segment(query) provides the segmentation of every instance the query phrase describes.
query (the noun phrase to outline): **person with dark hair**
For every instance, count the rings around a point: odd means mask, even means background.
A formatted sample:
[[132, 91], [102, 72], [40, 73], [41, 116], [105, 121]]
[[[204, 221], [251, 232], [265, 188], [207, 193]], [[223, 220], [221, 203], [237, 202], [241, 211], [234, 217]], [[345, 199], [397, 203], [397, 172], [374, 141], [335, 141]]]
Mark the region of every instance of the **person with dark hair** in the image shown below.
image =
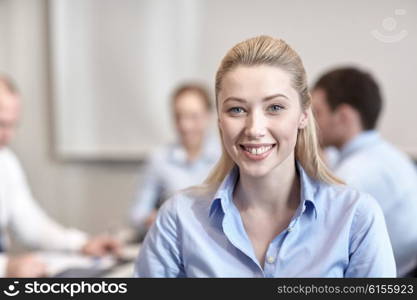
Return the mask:
[[66, 228], [56, 222], [47, 215], [36, 202], [33, 197], [20, 162], [12, 150], [7, 147], [14, 135], [17, 123], [20, 117], [21, 105], [20, 93], [9, 78], [1, 75], [0, 80], [0, 277], [34, 277], [47, 276], [47, 267], [44, 261], [32, 253], [17, 255], [11, 255], [7, 251], [7, 244], [6, 231], [13, 235], [13, 239], [32, 249], [71, 251], [77, 251], [84, 254], [98, 256], [110, 253], [119, 253], [121, 245], [118, 241], [106, 235], [102, 235], [94, 237], [88, 237], [86, 233], [70, 228]]
[[379, 202], [384, 214], [396, 261], [398, 276], [405, 276], [417, 266], [417, 171], [410, 158], [383, 139], [376, 129], [379, 116], [382, 109], [383, 103], [379, 86], [371, 74], [354, 67], [345, 67], [332, 70], [321, 76], [315, 84], [312, 92], [314, 109], [320, 131], [320, 139], [323, 148], [333, 146], [338, 150], [337, 159], [332, 164], [333, 172], [348, 184], [371, 195]]
[[179, 86], [173, 93], [171, 99], [171, 105], [178, 138], [177, 142], [162, 147], [154, 152], [148, 160], [144, 173], [144, 179], [138, 188], [133, 207], [130, 213], [131, 222], [138, 231], [139, 239], [141, 239], [155, 220], [159, 208], [163, 201], [177, 191], [200, 182], [204, 179], [218, 158], [220, 151], [214, 138], [209, 135], [209, 127], [211, 119], [212, 105], [208, 91], [201, 85], [193, 83], [189, 83]]

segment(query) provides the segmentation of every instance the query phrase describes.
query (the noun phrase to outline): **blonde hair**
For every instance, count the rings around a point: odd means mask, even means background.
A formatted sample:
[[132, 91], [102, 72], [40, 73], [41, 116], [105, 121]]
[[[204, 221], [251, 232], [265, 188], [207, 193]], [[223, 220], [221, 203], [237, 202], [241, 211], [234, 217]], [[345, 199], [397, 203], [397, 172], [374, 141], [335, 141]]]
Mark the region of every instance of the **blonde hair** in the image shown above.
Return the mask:
[[[321, 157], [316, 128], [315, 120], [311, 110], [311, 96], [308, 89], [306, 73], [302, 61], [298, 55], [285, 41], [267, 36], [258, 36], [239, 43], [227, 52], [221, 63], [216, 75], [215, 82], [216, 108], [218, 108], [218, 96], [224, 76], [238, 66], [248, 66], [267, 65], [281, 68], [289, 73], [291, 77], [293, 88], [298, 92], [302, 107], [308, 114], [308, 123], [304, 128], [299, 130], [295, 150], [295, 157], [299, 162], [310, 177], [317, 180], [332, 184], [343, 184], [343, 182], [331, 173], [324, 163]], [[235, 164], [225, 149], [222, 140], [222, 154], [220, 159], [204, 183], [205, 186], [219, 185]]]

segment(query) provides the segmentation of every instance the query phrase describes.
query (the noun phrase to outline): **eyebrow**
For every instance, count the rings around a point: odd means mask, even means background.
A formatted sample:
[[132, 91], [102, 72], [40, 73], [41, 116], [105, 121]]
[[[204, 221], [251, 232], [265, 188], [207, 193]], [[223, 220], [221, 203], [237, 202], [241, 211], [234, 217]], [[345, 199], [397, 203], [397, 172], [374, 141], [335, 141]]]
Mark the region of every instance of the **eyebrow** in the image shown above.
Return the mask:
[[[274, 94], [266, 97], [261, 100], [264, 102], [277, 98], [281, 97], [286, 99], [290, 99], [285, 95], [280, 93], [276, 94]], [[228, 101], [236, 101], [246, 103], [247, 101], [241, 98], [235, 97], [229, 97], [222, 103], [226, 103]]]

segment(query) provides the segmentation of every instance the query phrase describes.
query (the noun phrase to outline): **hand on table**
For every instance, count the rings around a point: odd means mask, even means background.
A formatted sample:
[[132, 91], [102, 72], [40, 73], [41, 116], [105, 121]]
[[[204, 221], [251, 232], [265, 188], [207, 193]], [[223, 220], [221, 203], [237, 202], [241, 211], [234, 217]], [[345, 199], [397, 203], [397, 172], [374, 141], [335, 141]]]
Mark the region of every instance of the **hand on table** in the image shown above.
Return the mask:
[[82, 247], [81, 251], [83, 254], [95, 256], [103, 256], [109, 254], [115, 255], [116, 256], [120, 256], [121, 252], [121, 248], [122, 246], [121, 242], [114, 238], [110, 236], [106, 235], [99, 235], [89, 239], [83, 247]]
[[12, 256], [8, 258], [6, 269], [6, 277], [46, 277], [46, 266], [39, 258], [32, 254], [26, 254], [24, 255], [16, 256]]

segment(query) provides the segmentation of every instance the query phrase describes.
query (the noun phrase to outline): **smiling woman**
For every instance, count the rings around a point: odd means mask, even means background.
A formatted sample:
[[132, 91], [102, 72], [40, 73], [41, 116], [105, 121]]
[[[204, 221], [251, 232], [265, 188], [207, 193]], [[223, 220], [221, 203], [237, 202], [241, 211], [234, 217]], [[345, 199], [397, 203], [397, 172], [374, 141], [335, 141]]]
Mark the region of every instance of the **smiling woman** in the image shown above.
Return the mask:
[[219, 162], [203, 185], [183, 191], [165, 203], [145, 240], [137, 261], [135, 275], [142, 277], [390, 277], [395, 276], [395, 264], [383, 216], [374, 199], [342, 185], [340, 180], [333, 176], [323, 164], [319, 154], [314, 121], [310, 106], [311, 100], [306, 81], [306, 75], [300, 57], [283, 40], [262, 36], [242, 42], [231, 49], [222, 61], [216, 76], [216, 100], [219, 128], [222, 140], [223, 153]]
[[219, 124], [225, 147], [229, 156], [239, 167], [240, 172], [254, 176], [263, 176], [269, 173], [276, 178], [283, 177], [278, 174], [271, 174], [275, 171], [284, 169], [274, 167], [285, 162], [293, 165], [294, 157], [294, 152], [298, 131], [305, 128], [307, 121], [307, 112], [303, 110], [300, 104], [298, 94], [291, 84], [289, 75], [281, 69], [276, 67], [262, 65], [253, 67], [240, 66], [226, 74], [223, 80], [223, 87], [218, 93], [219, 109]]

